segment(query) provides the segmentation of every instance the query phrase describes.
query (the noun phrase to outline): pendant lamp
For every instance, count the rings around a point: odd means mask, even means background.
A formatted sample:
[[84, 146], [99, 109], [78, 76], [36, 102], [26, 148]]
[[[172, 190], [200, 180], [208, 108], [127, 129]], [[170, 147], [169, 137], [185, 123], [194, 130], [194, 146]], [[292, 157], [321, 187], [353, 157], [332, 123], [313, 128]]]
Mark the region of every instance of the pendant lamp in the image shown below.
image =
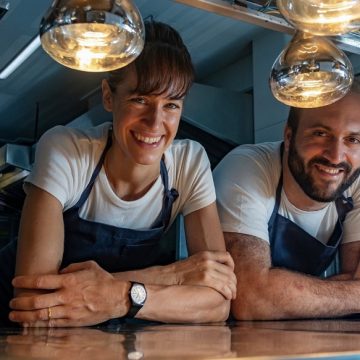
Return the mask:
[[343, 97], [350, 89], [353, 79], [353, 73], [351, 63], [344, 53], [334, 45], [331, 41], [324, 37], [313, 36], [309, 34], [298, 31], [290, 43], [281, 53], [275, 62], [272, 68], [270, 78], [270, 84], [271, 90], [276, 99], [285, 104], [291, 106], [303, 108], [310, 108], [328, 105], [335, 102]]
[[360, 0], [277, 0], [277, 7], [286, 20], [298, 29], [305, 32], [309, 32], [315, 35], [337, 35], [356, 30], [360, 27]]
[[40, 32], [42, 47], [53, 59], [65, 66], [78, 70], [94, 72], [110, 71], [125, 66], [134, 60], [142, 51], [144, 44], [144, 25], [140, 14], [137, 8], [131, 0], [55, 0], [43, 18], [40, 27]]

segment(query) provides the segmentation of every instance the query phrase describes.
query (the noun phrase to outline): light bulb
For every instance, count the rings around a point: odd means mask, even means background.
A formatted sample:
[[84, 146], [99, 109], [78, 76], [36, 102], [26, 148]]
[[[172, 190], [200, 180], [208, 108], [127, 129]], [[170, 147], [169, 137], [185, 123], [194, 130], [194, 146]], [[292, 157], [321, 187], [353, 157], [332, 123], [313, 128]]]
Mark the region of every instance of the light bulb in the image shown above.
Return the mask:
[[95, 72], [110, 71], [127, 65], [139, 55], [144, 45], [144, 26], [140, 13], [131, 0], [55, 0], [42, 21], [40, 28], [41, 42], [44, 49], [53, 59], [65, 66], [78, 70]]
[[303, 108], [310, 108], [328, 105], [335, 102], [340, 99], [349, 91], [354, 77], [351, 63], [344, 53], [339, 49], [329, 40], [323, 37], [313, 36], [301, 32], [297, 32], [291, 42], [281, 53], [276, 60], [271, 70], [270, 83], [271, 90], [276, 99], [285, 104], [291, 106]]
[[311, 33], [315, 35], [339, 35], [360, 28], [360, 0], [277, 0], [277, 7], [286, 20], [298, 29], [302, 31]]

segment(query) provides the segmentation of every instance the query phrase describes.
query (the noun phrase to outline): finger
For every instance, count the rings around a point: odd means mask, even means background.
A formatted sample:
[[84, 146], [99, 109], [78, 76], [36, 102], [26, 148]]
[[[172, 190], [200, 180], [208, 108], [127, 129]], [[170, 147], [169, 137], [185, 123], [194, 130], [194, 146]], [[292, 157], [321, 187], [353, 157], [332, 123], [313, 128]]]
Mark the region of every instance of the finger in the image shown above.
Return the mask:
[[29, 289], [45, 289], [49, 290], [61, 288], [66, 280], [63, 275], [29, 275], [25, 276], [19, 276], [15, 277], [12, 281], [12, 285], [16, 288]]
[[49, 308], [37, 309], [38, 310], [20, 311], [11, 311], [9, 315], [10, 320], [15, 322], [22, 323], [26, 325], [26, 327], [52, 327], [54, 320], [67, 316], [65, 306], [55, 306], [50, 308], [51, 309], [49, 312]]
[[28, 311], [11, 311], [9, 315], [9, 319], [12, 321], [20, 323], [25, 323], [27, 327], [34, 324], [38, 321], [48, 321], [48, 310], [47, 308], [45, 309], [36, 310]]
[[75, 263], [71, 264], [60, 271], [61, 274], [63, 274], [80, 271], [85, 270], [98, 266], [96, 262], [92, 261], [84, 261], [86, 262]]
[[236, 276], [232, 273], [225, 273], [217, 271], [217, 266], [222, 264], [217, 264], [214, 268], [206, 270], [203, 275], [203, 278], [205, 285], [213, 288], [222, 294], [226, 299], [230, 300], [236, 298]]
[[226, 278], [224, 275], [217, 272], [213, 270], [211, 270], [203, 274], [203, 279], [200, 284], [201, 285], [206, 286], [212, 288], [224, 296], [227, 300], [231, 300], [233, 297], [233, 292], [232, 288], [229, 283], [226, 282]]
[[228, 282], [229, 283], [233, 283], [236, 288], [237, 280], [236, 276], [234, 273], [229, 267], [223, 264], [216, 261], [208, 260], [204, 262], [202, 270], [207, 271], [215, 271], [224, 276], [225, 276], [224, 281]]
[[62, 303], [60, 294], [57, 292], [52, 293], [36, 295], [32, 296], [25, 296], [17, 297], [12, 299], [9, 304], [11, 309], [16, 310], [34, 310], [47, 308], [59, 305], [63, 304]]
[[198, 253], [201, 258], [205, 260], [210, 260], [218, 262], [223, 264], [234, 270], [234, 262], [229, 252], [223, 251], [204, 251], [200, 253]]

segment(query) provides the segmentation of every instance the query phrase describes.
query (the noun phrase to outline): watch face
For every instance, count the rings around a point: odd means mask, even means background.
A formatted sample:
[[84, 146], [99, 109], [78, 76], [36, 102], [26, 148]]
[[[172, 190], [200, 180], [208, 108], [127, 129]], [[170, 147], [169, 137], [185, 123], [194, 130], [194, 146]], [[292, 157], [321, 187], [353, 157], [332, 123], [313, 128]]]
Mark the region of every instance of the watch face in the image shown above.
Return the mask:
[[143, 305], [146, 299], [147, 294], [144, 285], [136, 283], [134, 283], [131, 288], [131, 297], [134, 303], [139, 305]]

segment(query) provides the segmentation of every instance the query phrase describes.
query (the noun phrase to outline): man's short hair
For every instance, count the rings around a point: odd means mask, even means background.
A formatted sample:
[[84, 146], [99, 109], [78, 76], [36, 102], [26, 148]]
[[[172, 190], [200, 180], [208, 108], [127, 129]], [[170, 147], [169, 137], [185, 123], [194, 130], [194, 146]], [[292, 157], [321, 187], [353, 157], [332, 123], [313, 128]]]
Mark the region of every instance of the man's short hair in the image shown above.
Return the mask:
[[[296, 134], [297, 129], [300, 115], [300, 112], [304, 109], [294, 107], [290, 107], [289, 113], [287, 121], [287, 126], [289, 126], [293, 133], [294, 134]], [[354, 78], [354, 80], [349, 92], [360, 94], [360, 77], [358, 78]]]

